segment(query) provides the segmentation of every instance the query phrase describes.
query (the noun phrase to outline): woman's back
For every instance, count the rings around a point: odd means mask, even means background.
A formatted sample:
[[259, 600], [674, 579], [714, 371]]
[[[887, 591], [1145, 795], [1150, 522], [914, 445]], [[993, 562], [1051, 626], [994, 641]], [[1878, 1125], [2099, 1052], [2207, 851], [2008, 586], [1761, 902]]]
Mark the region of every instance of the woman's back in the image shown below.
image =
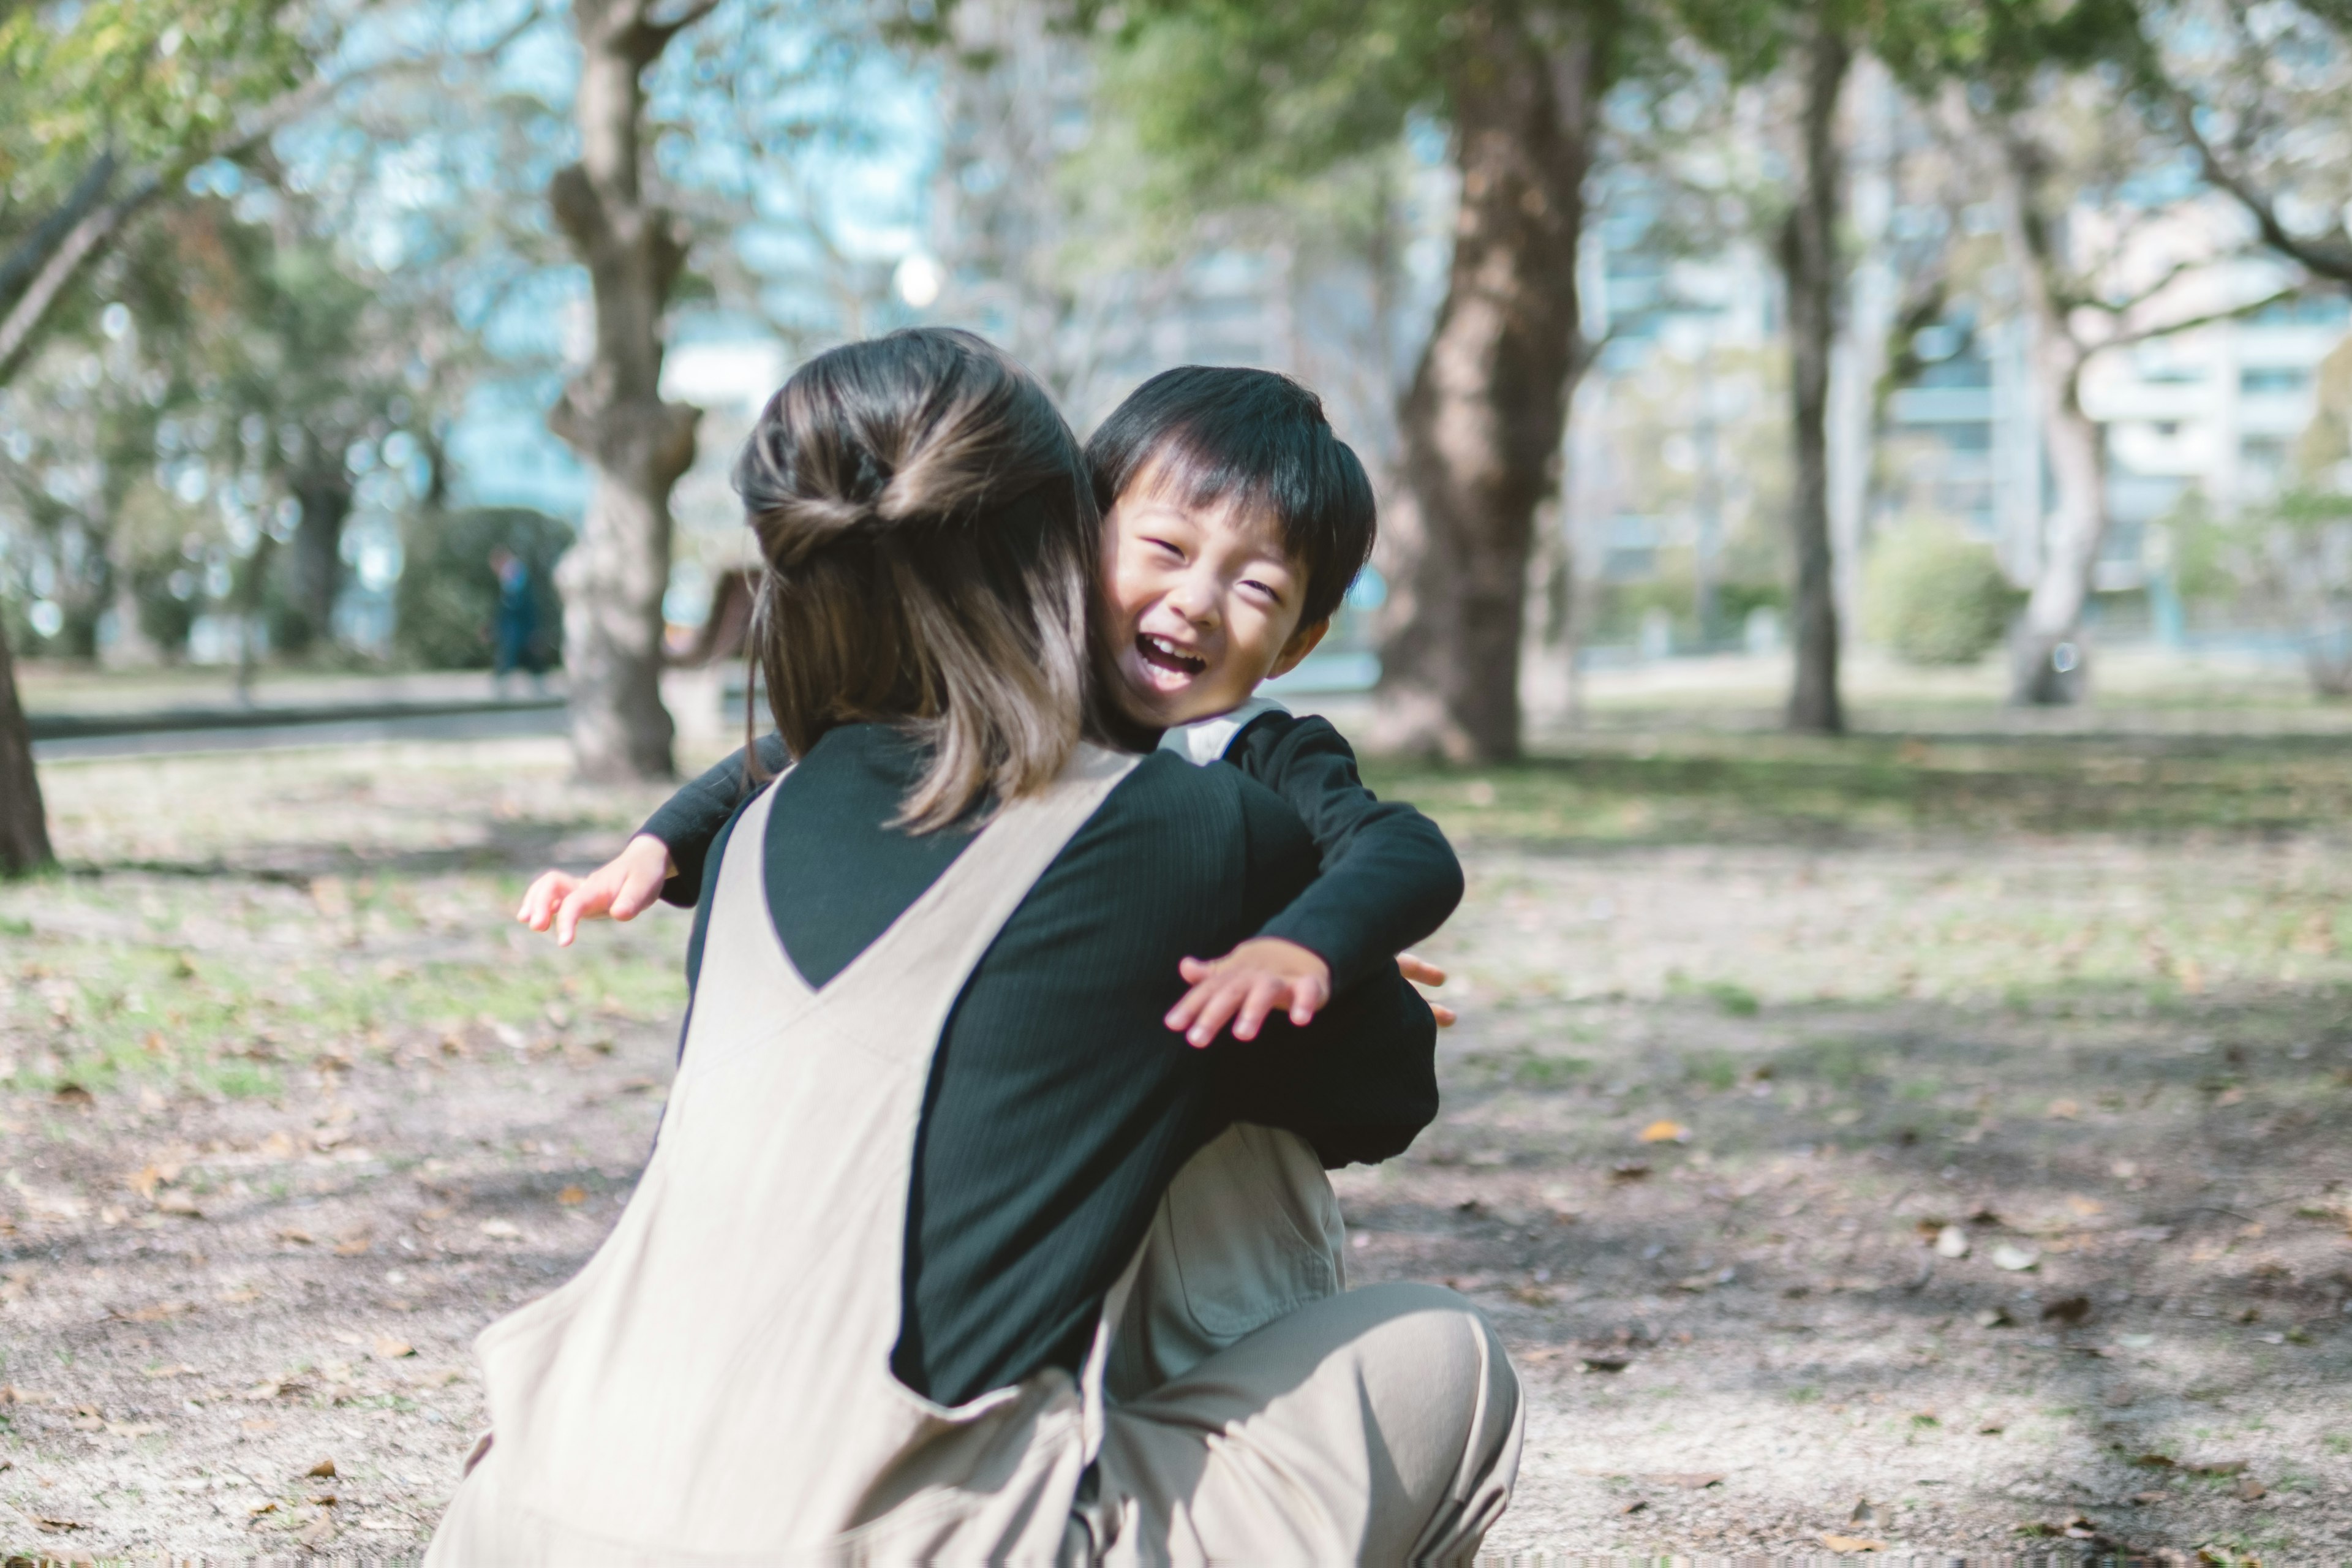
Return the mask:
[[[1346, 1037], [1344, 1071], [1326, 1029], [1274, 1028], [1257, 1041], [1194, 1051], [1161, 1020], [1182, 989], [1178, 959], [1227, 950], [1290, 900], [1316, 871], [1313, 845], [1291, 809], [1232, 770], [1199, 770], [1160, 756], [1142, 761], [1108, 795], [1031, 888], [966, 982], [931, 1060], [908, 1196], [901, 1331], [892, 1367], [910, 1390], [952, 1405], [1051, 1365], [1078, 1371], [1105, 1295], [1141, 1239], [1159, 1194], [1191, 1153], [1231, 1119], [1311, 1124], [1328, 1140], [1338, 1104], [1353, 1134], [1393, 1147], [1355, 1145], [1346, 1154], [1374, 1159], [1402, 1146], [1433, 1110], [1426, 1012], [1402, 984], [1350, 1000], [1332, 1016]], [[830, 731], [776, 787], [761, 858], [768, 911], [785, 955], [806, 982], [823, 987], [888, 927], [973, 841], [969, 831], [909, 834], [887, 825], [922, 757], [887, 727], [858, 724]]]

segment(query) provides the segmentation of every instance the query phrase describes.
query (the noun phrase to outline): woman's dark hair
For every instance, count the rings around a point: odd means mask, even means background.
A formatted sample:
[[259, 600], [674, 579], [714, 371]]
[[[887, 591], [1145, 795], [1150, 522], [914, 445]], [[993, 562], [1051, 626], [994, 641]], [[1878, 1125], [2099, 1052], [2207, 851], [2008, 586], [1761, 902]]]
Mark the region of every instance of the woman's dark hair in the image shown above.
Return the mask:
[[974, 333], [921, 327], [835, 348], [804, 363], [765, 406], [733, 477], [764, 561], [752, 637], [778, 732], [796, 758], [836, 724], [894, 722], [927, 743], [929, 764], [903, 804], [898, 824], [925, 832], [958, 820], [984, 798], [1005, 801], [1042, 789], [1057, 778], [1080, 738], [1090, 700], [1089, 605], [1097, 575], [1100, 526], [1077, 443], [1042, 387], [1017, 363]]

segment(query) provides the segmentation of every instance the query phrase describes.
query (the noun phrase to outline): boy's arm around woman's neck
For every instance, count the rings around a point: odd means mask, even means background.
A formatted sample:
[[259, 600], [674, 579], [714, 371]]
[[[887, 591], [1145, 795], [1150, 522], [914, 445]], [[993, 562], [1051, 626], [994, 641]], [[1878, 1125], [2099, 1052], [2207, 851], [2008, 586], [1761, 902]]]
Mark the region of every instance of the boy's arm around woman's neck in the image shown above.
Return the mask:
[[1335, 993], [1393, 966], [1395, 956], [1425, 939], [1448, 919], [1464, 895], [1464, 878], [1458, 859], [1437, 826], [1409, 805], [1381, 801], [1361, 781], [1353, 750], [1335, 728], [1322, 718], [1266, 713], [1234, 737], [1223, 759], [1283, 798], [1299, 816], [1315, 843], [1320, 868], [1316, 880], [1255, 934], [1295, 942], [1321, 956], [1331, 968]]

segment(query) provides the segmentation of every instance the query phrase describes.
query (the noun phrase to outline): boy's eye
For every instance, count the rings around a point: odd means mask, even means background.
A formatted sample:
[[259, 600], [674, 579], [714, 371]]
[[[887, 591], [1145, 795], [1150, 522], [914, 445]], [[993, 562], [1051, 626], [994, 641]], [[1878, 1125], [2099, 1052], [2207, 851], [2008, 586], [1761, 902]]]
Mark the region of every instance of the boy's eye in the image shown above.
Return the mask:
[[1244, 587], [1253, 589], [1263, 595], [1277, 607], [1282, 604], [1283, 598], [1279, 590], [1263, 581], [1253, 579], [1244, 579], [1242, 584]]
[[1184, 552], [1178, 545], [1163, 538], [1147, 537], [1145, 542], [1163, 552], [1171, 558], [1181, 561], [1184, 558]]

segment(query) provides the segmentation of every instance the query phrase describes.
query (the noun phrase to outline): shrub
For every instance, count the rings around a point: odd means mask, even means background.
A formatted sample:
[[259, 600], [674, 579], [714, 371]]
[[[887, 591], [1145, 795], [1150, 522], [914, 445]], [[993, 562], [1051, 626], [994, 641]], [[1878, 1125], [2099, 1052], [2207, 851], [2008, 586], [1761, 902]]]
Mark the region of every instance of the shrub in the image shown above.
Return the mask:
[[2004, 576], [1990, 546], [1945, 525], [1919, 521], [1901, 527], [1881, 540], [1871, 553], [1865, 572], [1865, 620], [1871, 636], [1906, 662], [1919, 665], [1961, 665], [1974, 662], [2000, 643], [2021, 597]]
[[535, 653], [546, 666], [561, 663], [562, 607], [553, 582], [553, 565], [573, 539], [572, 526], [547, 514], [523, 508], [479, 508], [444, 511], [427, 510], [414, 515], [404, 533], [402, 571], [395, 590], [394, 647], [404, 656], [432, 668], [478, 668], [492, 664], [492, 629], [497, 609], [497, 586], [488, 557], [501, 545], [523, 562], [530, 572], [536, 608]]

